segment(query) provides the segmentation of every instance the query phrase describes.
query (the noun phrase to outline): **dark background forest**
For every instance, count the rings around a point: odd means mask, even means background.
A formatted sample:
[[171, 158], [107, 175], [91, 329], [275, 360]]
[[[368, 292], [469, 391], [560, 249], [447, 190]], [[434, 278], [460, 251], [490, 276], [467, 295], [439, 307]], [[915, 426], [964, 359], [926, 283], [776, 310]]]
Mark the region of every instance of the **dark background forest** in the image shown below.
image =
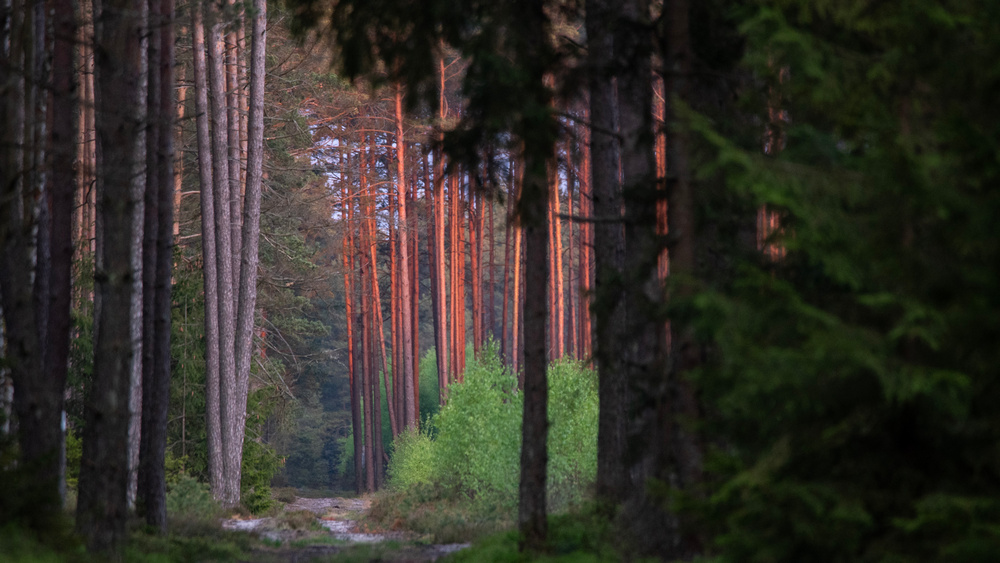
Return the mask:
[[587, 0], [287, 0], [283, 3], [152, 0], [9, 0], [0, 7], [0, 548], [14, 560], [199, 559], [194, 545], [225, 516], [275, 515], [294, 498], [363, 495], [372, 502], [366, 526], [410, 530], [435, 543], [475, 541], [457, 560], [557, 557], [591, 560], [832, 561], [995, 561], [1000, 555], [1000, 378], [1000, 105], [1000, 7], [990, 2]]

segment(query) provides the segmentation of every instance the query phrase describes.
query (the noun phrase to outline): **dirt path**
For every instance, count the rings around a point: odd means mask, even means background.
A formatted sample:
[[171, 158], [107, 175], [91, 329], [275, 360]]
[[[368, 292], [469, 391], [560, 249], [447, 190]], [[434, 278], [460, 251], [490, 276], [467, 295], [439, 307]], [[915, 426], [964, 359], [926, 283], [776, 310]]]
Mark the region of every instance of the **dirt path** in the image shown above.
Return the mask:
[[[405, 561], [423, 562], [432, 561], [468, 546], [468, 544], [422, 544], [414, 534], [403, 531], [370, 532], [358, 530], [358, 522], [370, 508], [371, 500], [361, 498], [299, 498], [284, 507], [283, 513], [275, 517], [251, 519], [226, 519], [222, 524], [224, 529], [250, 532], [275, 546], [254, 550], [252, 563], [328, 561], [335, 561], [338, 555], [350, 555], [352, 560]], [[318, 531], [309, 518], [309, 512], [322, 529]]]

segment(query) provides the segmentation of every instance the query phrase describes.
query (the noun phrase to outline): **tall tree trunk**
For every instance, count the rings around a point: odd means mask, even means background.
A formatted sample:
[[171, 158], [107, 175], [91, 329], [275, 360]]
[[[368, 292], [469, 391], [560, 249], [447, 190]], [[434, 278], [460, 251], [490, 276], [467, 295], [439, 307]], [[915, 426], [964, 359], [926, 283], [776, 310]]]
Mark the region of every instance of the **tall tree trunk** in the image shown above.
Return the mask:
[[[656, 450], [667, 443], [659, 421], [666, 397], [665, 380], [662, 375], [666, 359], [663, 334], [664, 322], [653, 312], [662, 310], [663, 292], [658, 270], [660, 250], [657, 238], [657, 201], [662, 194], [657, 188], [652, 110], [652, 35], [649, 30], [648, 0], [629, 0], [620, 4], [621, 22], [616, 28], [615, 47], [621, 70], [618, 83], [620, 114], [621, 163], [624, 186], [626, 254], [625, 267], [626, 290], [624, 294], [626, 310], [628, 344], [619, 351], [625, 356], [627, 384], [632, 392], [626, 391], [626, 406], [633, 414], [627, 437], [629, 449], [642, 452], [630, 460], [629, 469], [636, 482], [634, 490], [645, 490], [646, 479], [654, 476]], [[641, 393], [643, 405], [654, 405], [643, 409], [628, 395]], [[643, 453], [640, 445], [654, 444]]]
[[[174, 190], [173, 118], [176, 110], [174, 101], [173, 0], [150, 1], [151, 22], [149, 72], [150, 78], [149, 129], [155, 129], [156, 137], [147, 137], [147, 166], [147, 193], [156, 188], [155, 199], [146, 200], [157, 212], [155, 219], [146, 211], [146, 218], [156, 227], [153, 260], [145, 259], [144, 278], [150, 280], [153, 302], [149, 310], [150, 322], [143, 324], [152, 328], [152, 338], [144, 338], [144, 365], [147, 354], [145, 347], [150, 346], [150, 368], [143, 373], [143, 408], [141, 436], [138, 500], [148, 524], [163, 533], [166, 529], [165, 455], [170, 382], [171, 284], [172, 271]], [[145, 267], [153, 270], [153, 276], [146, 276]]]
[[549, 242], [546, 221], [547, 191], [547, 169], [553, 157], [557, 128], [551, 113], [552, 95], [545, 82], [551, 50], [549, 22], [541, 3], [524, 0], [515, 3], [514, 10], [519, 16], [521, 40], [515, 60], [524, 71], [526, 88], [523, 101], [527, 106], [519, 126], [532, 134], [521, 139], [524, 147], [524, 176], [519, 206], [519, 216], [525, 228], [526, 256], [525, 275], [524, 390], [518, 520], [522, 551], [539, 551], [544, 548], [547, 534], [546, 491], [548, 419], [548, 398], [545, 319], [546, 311], [544, 289], [549, 274], [546, 260]]
[[481, 270], [479, 261], [481, 253], [481, 232], [479, 228], [479, 219], [481, 211], [478, 204], [479, 196], [477, 190], [470, 185], [469, 196], [469, 214], [468, 223], [470, 254], [470, 265], [471, 305], [473, 336], [473, 343], [474, 357], [479, 359], [482, 342], [482, 324], [481, 320], [482, 310], [481, 279]]
[[[44, 438], [38, 441], [43, 450], [58, 451], [57, 455], [50, 459], [57, 476], [59, 496], [65, 496], [65, 447], [61, 421], [64, 408], [64, 392], [68, 369], [71, 322], [71, 290], [73, 247], [72, 232], [75, 190], [78, 176], [71, 167], [59, 164], [73, 161], [76, 151], [75, 138], [78, 121], [78, 86], [74, 65], [74, 38], [77, 33], [74, 5], [71, 0], [50, 0], [49, 5], [53, 19], [51, 131], [49, 157], [51, 212], [49, 307], [47, 350], [43, 367], [46, 399], [49, 404], [44, 418], [46, 427], [51, 426], [49, 437], [55, 434], [56, 443], [52, 444]], [[40, 475], [49, 475], [47, 470]]]
[[402, 336], [400, 329], [401, 319], [400, 302], [403, 297], [400, 293], [397, 240], [400, 227], [395, 221], [399, 206], [394, 193], [390, 190], [387, 194], [388, 210], [388, 225], [387, 234], [389, 241], [390, 280], [390, 313], [392, 344], [392, 394], [387, 393], [390, 415], [390, 424], [394, 438], [399, 433], [399, 427], [393, 421], [397, 420], [405, 420], [402, 416], [403, 411], [401, 390]]
[[[665, 48], [668, 73], [665, 79], [665, 122], [668, 127], [676, 130], [667, 146], [667, 194], [669, 201], [667, 220], [671, 235], [669, 250], [671, 276], [686, 277], [695, 276], [695, 259], [696, 235], [694, 194], [691, 177], [688, 134], [681, 128], [675, 128], [678, 118], [673, 100], [690, 102], [690, 77], [693, 60], [689, 31], [690, 16], [688, 0], [672, 0], [663, 6], [669, 22]], [[700, 418], [698, 402], [693, 384], [687, 378], [687, 374], [699, 365], [701, 355], [691, 326], [672, 319], [670, 325], [671, 360], [668, 373], [668, 416], [661, 416], [662, 432], [669, 451], [662, 452], [661, 471], [674, 471], [680, 488], [694, 488], [702, 481], [703, 463], [703, 447], [697, 434], [688, 428]], [[701, 550], [701, 541], [687, 529], [682, 529], [678, 555], [684, 556]], [[690, 288], [680, 287], [676, 296], [690, 296]], [[669, 467], [666, 459], [674, 459], [674, 467]]]
[[586, 9], [591, 124], [590, 128], [593, 196], [595, 280], [596, 300], [600, 305], [594, 308], [594, 352], [598, 373], [599, 399], [597, 493], [604, 501], [619, 503], [627, 490], [628, 479], [625, 466], [625, 368], [620, 351], [625, 342], [625, 312], [621, 297], [623, 289], [619, 280], [624, 272], [625, 241], [622, 225], [615, 220], [621, 217], [623, 205], [618, 183], [618, 149], [615, 138], [616, 125], [615, 121], [614, 70], [612, 66], [613, 38], [607, 25], [613, 15], [612, 4], [607, 0], [587, 0]]
[[518, 521], [524, 549], [533, 551], [542, 549], [547, 534], [546, 489], [548, 420], [547, 416], [546, 335], [546, 299], [542, 288], [546, 287], [548, 272], [548, 228], [546, 224], [546, 201], [547, 197], [546, 156], [541, 149], [525, 143], [525, 171], [519, 213], [524, 224], [525, 239], [524, 368], [523, 384], [524, 404], [522, 428], [521, 469]]
[[[355, 327], [361, 326], [360, 317], [355, 308], [355, 297], [352, 281], [354, 274], [355, 241], [353, 234], [355, 228], [354, 211], [354, 200], [349, 188], [351, 184], [349, 171], [342, 185], [342, 211], [344, 219], [344, 231], [342, 241], [342, 258], [345, 304], [345, 315], [348, 350], [348, 366], [352, 429], [354, 452], [355, 490], [359, 495], [362, 491], [363, 434], [361, 407], [361, 385], [359, 353], [360, 349], [356, 341], [357, 337]], [[350, 161], [348, 152], [346, 169], [350, 171]]]
[[267, 0], [254, 0], [254, 10], [251, 45], [250, 92], [248, 126], [248, 149], [245, 194], [242, 225], [238, 309], [236, 315], [235, 352], [235, 389], [230, 414], [233, 418], [232, 442], [227, 448], [227, 455], [232, 458], [237, 503], [239, 498], [246, 411], [249, 387], [257, 292], [257, 274], [259, 259], [259, 241], [262, 185], [263, 181], [263, 128], [266, 42]]
[[[443, 405], [447, 394], [448, 378], [450, 364], [449, 359], [450, 342], [448, 328], [447, 297], [445, 273], [445, 212], [443, 152], [441, 146], [443, 133], [440, 128], [444, 125], [438, 124], [438, 141], [435, 145], [434, 162], [433, 208], [435, 260], [433, 276], [436, 280], [436, 315], [439, 320], [435, 333], [435, 345], [439, 387], [439, 401]], [[444, 61], [442, 57], [439, 61], [440, 76], [439, 97], [439, 120], [443, 121], [445, 114], [445, 86]]]
[[141, 136], [140, 108], [141, 66], [139, 52], [143, 25], [137, 0], [105, 0], [96, 19], [97, 133], [99, 155], [98, 186], [101, 258], [96, 277], [96, 291], [102, 304], [97, 315], [93, 381], [86, 408], [76, 526], [93, 552], [107, 552], [119, 549], [126, 539], [128, 466], [128, 411], [121, 406], [128, 404], [131, 369], [134, 359], [129, 318], [135, 273], [132, 261], [136, 239], [121, 234], [132, 232], [136, 207], [133, 180], [142, 168], [135, 140]]
[[214, 170], [208, 97], [208, 77], [205, 36], [202, 7], [199, 3], [192, 3], [193, 65], [195, 84], [195, 100], [201, 212], [202, 252], [205, 304], [206, 388], [206, 418], [209, 482], [213, 497], [220, 500], [223, 496], [224, 477], [221, 400], [219, 305], [219, 285], [217, 267], [218, 262], [214, 224], [215, 217]]
[[562, 221], [558, 218], [561, 211], [559, 193], [558, 166], [553, 162], [554, 176], [552, 199], [552, 208], [554, 212], [554, 239], [551, 243], [555, 260], [554, 269], [552, 276], [554, 281], [556, 310], [555, 311], [556, 325], [553, 329], [556, 333], [556, 347], [555, 358], [564, 358], [566, 341], [565, 334], [565, 303], [562, 233]]
[[407, 187], [405, 181], [405, 144], [403, 127], [402, 86], [396, 83], [394, 100], [395, 104], [395, 124], [397, 175], [397, 198], [399, 210], [398, 219], [399, 249], [400, 289], [401, 295], [400, 304], [401, 355], [400, 376], [401, 390], [403, 394], [403, 419], [397, 428], [415, 428], [419, 418], [415, 397], [413, 366], [413, 334], [414, 330], [412, 304], [413, 298], [409, 276], [410, 270], [410, 247], [408, 239], [408, 232], [410, 225], [407, 208]]
[[[364, 490], [370, 492], [375, 490], [374, 449], [374, 440], [373, 427], [374, 411], [371, 392], [373, 371], [372, 364], [374, 359], [372, 341], [372, 311], [373, 303], [370, 277], [367, 272], [371, 267], [366, 248], [370, 243], [366, 225], [362, 229], [361, 244], [362, 256], [360, 262], [361, 266], [362, 328], [362, 394], [364, 398], [364, 458], [365, 480]], [[362, 218], [367, 224], [367, 218]]]
[[508, 306], [510, 291], [510, 281], [512, 229], [514, 225], [514, 203], [516, 191], [514, 180], [516, 175], [515, 168], [515, 160], [511, 158], [507, 185], [508, 189], [506, 213], [505, 217], [504, 264], [504, 277], [502, 295], [501, 326], [500, 333], [501, 343], [500, 348], [502, 357], [506, 365], [513, 366], [513, 355], [508, 347], [510, 340], [508, 336]]
[[[144, 298], [145, 269], [143, 244], [136, 244], [132, 258], [135, 272], [131, 322], [132, 326], [132, 340], [136, 361], [133, 365], [129, 404], [130, 415], [129, 430], [129, 477], [127, 495], [128, 504], [130, 509], [135, 507], [138, 484], [140, 450], [143, 388], [142, 382], [144, 357], [144, 327], [145, 323]], [[148, 119], [149, 79], [149, 7], [147, 1], [140, 4], [140, 16], [145, 26], [140, 42], [140, 50], [139, 54], [141, 67], [140, 109], [146, 134], [140, 134], [136, 141], [141, 164], [139, 174], [133, 178], [133, 186], [136, 200], [139, 206], [134, 218], [131, 236], [140, 241], [144, 240], [145, 208], [145, 198], [148, 168], [149, 141], [148, 134], [150, 129]]]
[[[590, 306], [592, 298], [593, 278], [594, 272], [592, 267], [593, 227], [588, 221], [582, 221], [581, 226], [579, 254], [580, 304], [580, 323], [579, 336], [582, 352], [581, 357], [592, 362], [592, 347], [591, 343], [592, 329]], [[591, 192], [590, 186], [591, 172], [590, 166], [591, 162], [590, 135], [589, 127], [581, 127], [581, 172], [579, 178], [580, 182], [579, 209], [580, 216], [586, 219], [592, 217]], [[585, 121], [589, 116], [589, 111], [584, 109]]]
[[235, 506], [239, 501], [240, 484], [238, 480], [241, 462], [240, 453], [235, 446], [240, 418], [236, 388], [235, 345], [235, 307], [232, 239], [231, 188], [229, 157], [228, 114], [226, 88], [225, 46], [221, 13], [216, 9], [213, 13], [208, 44], [210, 89], [212, 108], [212, 142], [213, 164], [216, 256], [219, 322], [220, 419], [222, 428], [223, 491], [220, 500], [225, 506]]
[[[36, 514], [27, 514], [27, 524], [37, 529], [46, 529], [50, 518], [61, 509], [63, 442], [61, 423], [66, 352], [48, 338], [62, 326], [67, 335], [53, 335], [68, 344], [69, 264], [71, 249], [64, 249], [70, 223], [57, 225], [43, 216], [49, 196], [63, 208], [52, 213], [67, 220], [72, 208], [72, 199], [67, 204], [65, 192], [72, 198], [74, 179], [70, 169], [55, 172], [51, 194], [46, 191], [42, 158], [52, 162], [57, 153], [72, 160], [73, 150], [72, 52], [66, 53], [68, 39], [55, 47], [58, 59], [53, 64], [54, 103], [50, 105], [36, 88], [49, 80], [45, 73], [44, 14], [39, 5], [26, 6], [16, 1], [6, 9], [4, 29], [0, 30], [0, 83], [5, 84], [6, 103], [0, 113], [0, 146], [4, 147], [0, 162], [0, 305], [5, 330], [0, 335], [0, 345], [4, 345], [13, 386], [11, 397], [4, 384], [4, 412], [10, 400], [18, 418], [18, 441], [20, 448], [20, 467], [38, 477], [31, 489], [17, 492], [32, 504]], [[58, 123], [52, 139], [52, 151], [46, 156], [43, 147], [46, 106], [66, 118], [66, 123]], [[65, 277], [65, 307], [58, 302], [59, 276]], [[57, 236], [56, 229], [65, 229], [64, 235]]]
[[230, 21], [224, 40], [225, 104], [227, 112], [226, 124], [227, 128], [226, 135], [228, 151], [229, 202], [230, 214], [230, 232], [232, 269], [234, 294], [234, 307], [238, 308], [238, 288], [240, 287], [242, 242], [241, 220], [242, 202], [241, 164], [243, 157], [241, 149], [240, 114], [240, 86], [238, 80], [238, 70], [242, 57], [237, 40], [236, 26], [233, 21], [243, 24], [242, 2], [237, 6], [235, 0], [226, 0], [226, 16]]
[[[573, 274], [575, 270], [573, 263], [575, 246], [574, 241], [575, 221], [571, 221], [566, 224], [568, 228], [567, 239], [568, 246], [567, 250], [568, 264], [566, 270], [566, 274], [568, 278], [568, 288], [566, 304], [568, 308], [568, 327], [567, 336], [569, 340], [568, 351], [570, 356], [577, 359], [581, 358], [578, 339], [577, 321], [578, 315], [576, 306], [577, 302], [573, 294], [574, 288], [578, 288], [578, 284], [573, 284]], [[574, 143], [572, 138], [566, 138], [565, 149], [567, 172], [567, 196], [566, 200], [568, 216], [574, 217], [574, 193], [578, 176], [577, 159], [578, 151], [574, 150]]]
[[[411, 178], [411, 186], [415, 186], [410, 193], [410, 200], [413, 204], [412, 213], [409, 217], [411, 237], [411, 259], [410, 263], [412, 296], [411, 301], [412, 311], [411, 315], [412, 329], [412, 341], [411, 358], [413, 374], [412, 379], [413, 411], [415, 428], [419, 428], [420, 414], [419, 386], [420, 374], [420, 351], [419, 336], [420, 332], [419, 313], [420, 292], [419, 269], [419, 225], [418, 210], [416, 204], [416, 181]], [[425, 187], [427, 171], [425, 167]]]

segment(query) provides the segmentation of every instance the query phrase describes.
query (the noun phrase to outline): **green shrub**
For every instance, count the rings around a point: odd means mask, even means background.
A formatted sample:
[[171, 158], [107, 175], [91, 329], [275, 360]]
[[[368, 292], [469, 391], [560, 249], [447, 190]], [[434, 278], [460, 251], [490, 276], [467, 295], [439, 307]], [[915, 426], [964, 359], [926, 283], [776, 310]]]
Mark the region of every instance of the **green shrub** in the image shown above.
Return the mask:
[[548, 372], [549, 391], [548, 478], [548, 498], [550, 511], [561, 511], [584, 500], [589, 487], [596, 480], [597, 466], [597, 443], [598, 397], [596, 372], [573, 360], [561, 360], [550, 365]]
[[169, 487], [166, 498], [166, 505], [168, 516], [173, 520], [179, 520], [205, 522], [215, 519], [220, 513], [220, 508], [213, 498], [208, 484], [200, 482], [186, 474], [180, 474]]
[[409, 430], [400, 434], [394, 442], [394, 453], [389, 468], [389, 481], [397, 488], [405, 489], [420, 485], [432, 484], [437, 473], [435, 466], [437, 455], [435, 450], [436, 444], [427, 433]]
[[[464, 374], [464, 382], [449, 386], [448, 401], [420, 432], [410, 432], [398, 436], [389, 466], [390, 491], [375, 501], [371, 516], [382, 524], [391, 525], [402, 519], [407, 528], [433, 534], [439, 542], [445, 537], [462, 539], [461, 534], [480, 535], [496, 531], [512, 524], [518, 496], [523, 395], [517, 390], [517, 379], [500, 361], [492, 344], [484, 350], [480, 359], [470, 362]], [[549, 505], [551, 511], [563, 511], [584, 500], [596, 476], [598, 399], [596, 374], [578, 362], [560, 361], [549, 367]]]

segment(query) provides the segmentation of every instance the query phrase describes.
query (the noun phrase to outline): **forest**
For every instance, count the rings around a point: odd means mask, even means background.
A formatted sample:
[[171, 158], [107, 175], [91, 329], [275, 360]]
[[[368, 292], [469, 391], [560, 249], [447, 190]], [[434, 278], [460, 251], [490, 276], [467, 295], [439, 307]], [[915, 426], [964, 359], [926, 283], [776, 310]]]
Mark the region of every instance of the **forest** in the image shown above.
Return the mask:
[[983, 0], [281, 0], [3, 0], [0, 17], [0, 561], [420, 561], [991, 562], [1000, 560], [1000, 37], [1000, 3]]

